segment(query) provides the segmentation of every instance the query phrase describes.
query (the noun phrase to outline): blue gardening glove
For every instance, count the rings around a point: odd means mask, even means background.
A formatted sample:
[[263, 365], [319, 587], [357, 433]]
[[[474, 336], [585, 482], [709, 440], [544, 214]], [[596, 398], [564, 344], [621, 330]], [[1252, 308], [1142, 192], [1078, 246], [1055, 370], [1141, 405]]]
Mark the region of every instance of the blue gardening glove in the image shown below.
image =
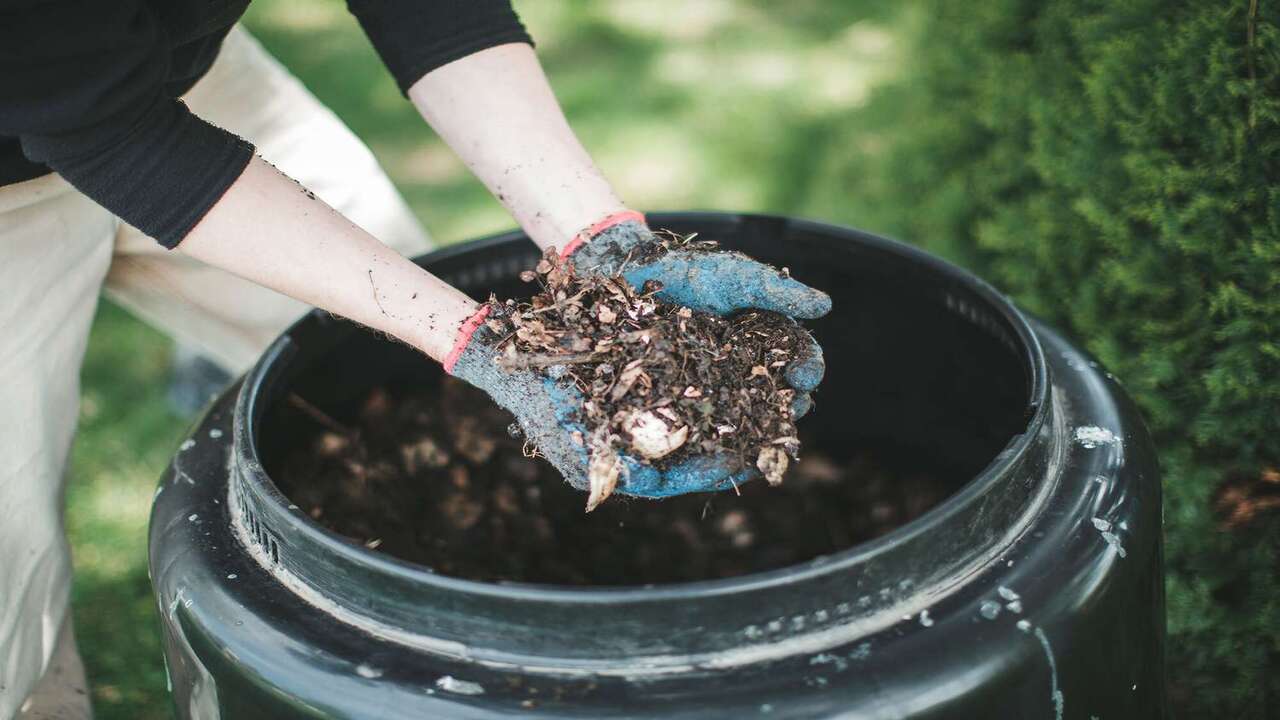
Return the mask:
[[629, 211], [614, 215], [589, 229], [565, 249], [578, 271], [622, 276], [638, 290], [649, 280], [661, 281], [663, 288], [656, 296], [663, 300], [718, 315], [723, 315], [750, 308], [772, 311], [799, 319], [816, 319], [830, 312], [831, 301], [828, 295], [782, 274], [777, 269], [756, 261], [738, 252], [681, 248], [662, 252], [660, 241], [648, 227], [641, 213]]
[[[614, 215], [591, 227], [566, 247], [565, 256], [572, 260], [577, 271], [610, 275], [621, 274], [633, 287], [640, 289], [650, 280], [661, 282], [663, 289], [656, 295], [659, 299], [718, 315], [727, 315], [745, 309], [762, 309], [801, 319], [816, 319], [830, 312], [832, 302], [827, 294], [783, 275], [776, 269], [736, 252], [720, 250], [684, 249], [662, 250], [660, 241], [648, 227], [641, 212], [626, 211]], [[793, 410], [797, 419], [812, 408], [811, 392], [818, 386], [825, 372], [822, 350], [810, 334], [808, 351], [799, 354], [785, 370], [785, 379], [796, 392]]]
[[[736, 461], [725, 457], [695, 457], [661, 471], [632, 457], [616, 451], [591, 455], [592, 440], [581, 420], [584, 399], [570, 378], [563, 376], [564, 367], [508, 369], [498, 363], [498, 346], [503, 339], [483, 324], [489, 309], [486, 305], [463, 326], [453, 351], [444, 363], [446, 371], [486, 392], [501, 406], [515, 415], [527, 438], [573, 487], [590, 492], [587, 506], [588, 512], [614, 491], [629, 495], [654, 498], [697, 492], [720, 490], [739, 485], [760, 475], [755, 468], [740, 469]], [[598, 463], [597, 473], [592, 472], [592, 462]]]

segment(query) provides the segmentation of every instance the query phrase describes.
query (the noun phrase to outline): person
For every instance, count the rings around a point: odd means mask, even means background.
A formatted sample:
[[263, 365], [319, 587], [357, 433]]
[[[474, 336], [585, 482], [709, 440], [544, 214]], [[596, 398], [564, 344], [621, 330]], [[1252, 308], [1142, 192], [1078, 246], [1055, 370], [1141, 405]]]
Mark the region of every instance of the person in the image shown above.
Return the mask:
[[[587, 457], [569, 433], [572, 393], [527, 376], [497, 372], [479, 304], [405, 258], [429, 247], [428, 238], [365, 146], [237, 24], [248, 0], [17, 0], [0, 12], [0, 455], [0, 718], [90, 718], [91, 710], [67, 609], [72, 565], [62, 523], [63, 476], [78, 411], [78, 373], [100, 290], [146, 320], [235, 370], [245, 369], [269, 341], [310, 304], [410, 344], [514, 410], [542, 452], [581, 488]], [[571, 259], [582, 272], [626, 271], [628, 280], [660, 279], [672, 300], [718, 313], [756, 306], [803, 318], [820, 317], [831, 305], [824, 294], [739, 255], [677, 256], [628, 267], [623, 261], [654, 239], [642, 217], [623, 203], [571, 131], [536, 58], [530, 38], [507, 0], [350, 0], [349, 6], [407, 98], [508, 210], [534, 243]], [[714, 489], [749, 478], [715, 457], [697, 458], [667, 474], [635, 469], [619, 490], [645, 496]], [[822, 374], [821, 350], [815, 345], [787, 371], [802, 413]]]

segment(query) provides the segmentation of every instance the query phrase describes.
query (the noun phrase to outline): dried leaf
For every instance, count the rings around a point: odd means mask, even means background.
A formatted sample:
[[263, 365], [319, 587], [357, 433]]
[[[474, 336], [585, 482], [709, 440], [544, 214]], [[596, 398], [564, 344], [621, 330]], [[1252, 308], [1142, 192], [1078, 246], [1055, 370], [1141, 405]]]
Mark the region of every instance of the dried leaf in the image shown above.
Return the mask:
[[610, 400], [615, 402], [627, 394], [635, 384], [643, 373], [640, 360], [636, 360], [628, 364], [619, 375], [610, 396]]
[[689, 428], [686, 424], [675, 428], [652, 411], [630, 412], [622, 422], [622, 427], [628, 438], [630, 447], [637, 455], [647, 460], [656, 460], [666, 456], [675, 451], [685, 443], [689, 434]]
[[783, 449], [770, 446], [761, 449], [757, 458], [756, 466], [772, 487], [781, 484], [783, 477], [790, 461]]
[[586, 512], [591, 512], [613, 493], [623, 468], [621, 460], [611, 446], [603, 432], [593, 433], [588, 467], [589, 496], [586, 505]]

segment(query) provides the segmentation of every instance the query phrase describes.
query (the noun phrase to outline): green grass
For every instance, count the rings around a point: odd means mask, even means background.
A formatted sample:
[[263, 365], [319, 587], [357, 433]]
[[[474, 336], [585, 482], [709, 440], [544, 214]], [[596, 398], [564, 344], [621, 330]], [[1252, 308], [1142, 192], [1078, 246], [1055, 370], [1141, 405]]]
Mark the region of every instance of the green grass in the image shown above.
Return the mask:
[[[829, 164], [826, 141], [832, 129], [856, 114], [873, 86], [891, 77], [900, 62], [898, 37], [910, 28], [912, 17], [886, 2], [844, 3], [802, 0], [782, 4], [761, 0], [542, 2], [517, 2], [574, 126], [620, 192], [636, 207], [651, 209], [709, 208], [785, 212], [819, 211], [827, 219], [856, 222], [840, 204], [811, 205], [808, 190]], [[81, 427], [72, 458], [67, 517], [77, 568], [73, 610], [99, 716], [102, 720], [146, 720], [170, 716], [156, 620], [146, 573], [146, 523], [153, 486], [185, 423], [164, 404], [169, 342], [107, 302], [98, 313], [84, 369]], [[399, 94], [341, 0], [257, 0], [246, 19], [255, 35], [371, 146], [428, 229], [442, 244], [508, 228], [513, 222], [423, 123]]]
[[94, 700], [101, 718], [145, 720], [168, 717], [168, 704], [158, 629], [146, 567], [146, 527], [153, 487], [181, 432], [184, 423], [170, 412], [164, 398], [169, 346], [166, 339], [105, 301], [99, 308], [82, 374], [82, 402], [79, 433], [72, 453], [67, 518], [76, 567], [73, 604], [79, 641], [87, 664]]

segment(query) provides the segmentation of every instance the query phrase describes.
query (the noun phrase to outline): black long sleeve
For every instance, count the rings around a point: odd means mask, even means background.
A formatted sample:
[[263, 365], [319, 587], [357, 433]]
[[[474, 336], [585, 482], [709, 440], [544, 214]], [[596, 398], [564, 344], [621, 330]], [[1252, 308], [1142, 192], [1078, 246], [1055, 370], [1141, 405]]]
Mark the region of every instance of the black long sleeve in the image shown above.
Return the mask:
[[358, 20], [403, 93], [407, 93], [409, 87], [431, 70], [481, 50], [507, 43], [533, 43], [508, 0], [379, 0], [348, 0], [348, 7]]
[[[235, 180], [252, 156], [251, 144], [194, 116], [177, 98], [205, 69], [231, 22], [180, 45], [152, 7], [137, 0], [29, 0], [7, 3], [0, 15], [0, 134], [18, 138], [26, 158], [53, 169], [83, 193], [169, 247], [176, 245]], [[232, 19], [243, 12], [244, 3], [205, 3], [221, 12], [199, 18], [204, 22]], [[191, 63], [204, 64], [193, 78]]]
[[[193, 115], [179, 99], [210, 67], [226, 34], [247, 8], [248, 0], [0, 0], [0, 185], [27, 180], [55, 170], [81, 192], [170, 248], [178, 244], [243, 171], [254, 151], [250, 143]], [[350, 6], [403, 90], [434, 68], [499, 43], [531, 42], [507, 0], [350, 0]]]

